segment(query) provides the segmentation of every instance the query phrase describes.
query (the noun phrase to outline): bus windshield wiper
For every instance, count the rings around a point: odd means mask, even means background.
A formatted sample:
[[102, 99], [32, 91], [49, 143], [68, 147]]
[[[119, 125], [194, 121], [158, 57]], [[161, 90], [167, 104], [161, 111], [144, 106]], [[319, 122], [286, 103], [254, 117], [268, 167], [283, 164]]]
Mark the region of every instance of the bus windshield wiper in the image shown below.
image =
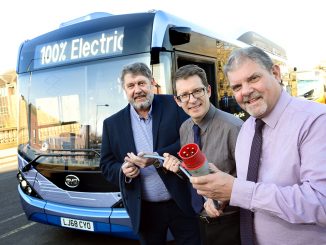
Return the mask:
[[60, 152], [80, 152], [93, 153], [99, 157], [100, 157], [100, 149], [53, 149], [49, 148], [48, 151], [55, 152], [53, 151]]
[[86, 150], [78, 149], [71, 149], [67, 150], [55, 150], [58, 151], [63, 151], [82, 152], [86, 152], [86, 154], [65, 153], [47, 153], [37, 154], [37, 157], [27, 163], [22, 169], [23, 172], [29, 171], [33, 165], [33, 167], [38, 166], [39, 162], [37, 162], [37, 160], [42, 157], [59, 157], [74, 156], [72, 157], [79, 156], [85, 156], [87, 157], [91, 155], [90, 153], [94, 153], [98, 156], [100, 156], [100, 153], [94, 149], [84, 149]]

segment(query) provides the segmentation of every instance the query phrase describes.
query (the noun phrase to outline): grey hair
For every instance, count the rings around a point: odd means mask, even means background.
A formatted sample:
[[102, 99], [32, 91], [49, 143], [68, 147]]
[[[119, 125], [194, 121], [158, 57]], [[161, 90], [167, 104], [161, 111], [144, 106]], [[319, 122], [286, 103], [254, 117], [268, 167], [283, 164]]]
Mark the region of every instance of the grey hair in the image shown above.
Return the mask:
[[134, 63], [124, 66], [120, 76], [121, 84], [122, 88], [124, 85], [124, 78], [126, 74], [138, 75], [142, 75], [146, 77], [151, 81], [153, 80], [152, 72], [146, 64], [141, 62], [137, 62], [135, 63]]
[[247, 59], [249, 59], [258, 64], [269, 72], [272, 70], [273, 66], [274, 65], [272, 59], [261, 49], [256, 47], [250, 46], [252, 47], [241, 48], [233, 50], [230, 55], [225, 66], [224, 67], [224, 73], [227, 78], [227, 74], [235, 69], [240, 65]]

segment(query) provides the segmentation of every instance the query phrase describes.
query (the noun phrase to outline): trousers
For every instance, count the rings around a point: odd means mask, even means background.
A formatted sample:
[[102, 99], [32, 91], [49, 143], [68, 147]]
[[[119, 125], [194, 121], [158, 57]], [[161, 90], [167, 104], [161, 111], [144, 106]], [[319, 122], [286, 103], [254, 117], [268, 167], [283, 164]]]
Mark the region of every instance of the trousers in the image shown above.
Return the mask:
[[142, 201], [142, 207], [140, 225], [140, 231], [139, 235], [141, 244], [144, 245], [166, 245], [167, 239], [168, 229], [172, 234], [174, 236], [169, 238], [174, 240], [176, 245], [201, 245], [200, 235], [200, 231], [198, 219], [195, 215], [193, 216], [186, 216], [173, 200], [161, 202], [152, 202]]
[[200, 218], [200, 228], [202, 240], [203, 245], [241, 245], [240, 236], [240, 226], [239, 219], [240, 221], [239, 212], [234, 213], [214, 218], [204, 217], [206, 218]]

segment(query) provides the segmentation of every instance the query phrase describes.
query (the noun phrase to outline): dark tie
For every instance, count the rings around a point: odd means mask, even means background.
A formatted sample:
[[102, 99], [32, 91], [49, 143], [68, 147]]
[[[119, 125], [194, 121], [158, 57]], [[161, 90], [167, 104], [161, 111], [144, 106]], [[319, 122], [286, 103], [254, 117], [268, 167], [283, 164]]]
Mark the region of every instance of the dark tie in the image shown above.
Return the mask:
[[[255, 133], [253, 139], [251, 147], [249, 162], [247, 176], [247, 180], [250, 181], [257, 182], [259, 165], [261, 153], [262, 143], [262, 129], [265, 123], [260, 119], [256, 119]], [[253, 214], [250, 210], [240, 208], [240, 223], [241, 245], [254, 245], [254, 239], [253, 218]]]
[[196, 143], [199, 147], [200, 149], [201, 147], [201, 140], [200, 131], [200, 127], [196, 124], [194, 124], [193, 127], [194, 139], [194, 143]]
[[[192, 204], [192, 206], [196, 213], [199, 214], [203, 208], [204, 200], [204, 199], [202, 196], [198, 195], [196, 190], [191, 186]], [[201, 149], [201, 143], [200, 128], [198, 125], [194, 124], [193, 126], [194, 138], [194, 143], [196, 143]]]

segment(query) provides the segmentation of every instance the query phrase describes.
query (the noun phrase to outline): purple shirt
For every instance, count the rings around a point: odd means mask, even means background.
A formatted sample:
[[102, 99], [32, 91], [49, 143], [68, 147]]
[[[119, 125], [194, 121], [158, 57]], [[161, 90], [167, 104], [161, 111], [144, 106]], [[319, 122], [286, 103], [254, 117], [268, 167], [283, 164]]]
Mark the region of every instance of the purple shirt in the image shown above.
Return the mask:
[[266, 117], [262, 118], [266, 124], [263, 129], [263, 145], [257, 184], [246, 180], [250, 150], [255, 128], [255, 118], [251, 117], [244, 123], [238, 137], [235, 154], [238, 178], [234, 181], [230, 204], [254, 211], [254, 226], [257, 244], [296, 244], [319, 244], [326, 244], [326, 120], [326, 106], [310, 101], [290, 97], [286, 92], [282, 91], [280, 98], [272, 112]]

